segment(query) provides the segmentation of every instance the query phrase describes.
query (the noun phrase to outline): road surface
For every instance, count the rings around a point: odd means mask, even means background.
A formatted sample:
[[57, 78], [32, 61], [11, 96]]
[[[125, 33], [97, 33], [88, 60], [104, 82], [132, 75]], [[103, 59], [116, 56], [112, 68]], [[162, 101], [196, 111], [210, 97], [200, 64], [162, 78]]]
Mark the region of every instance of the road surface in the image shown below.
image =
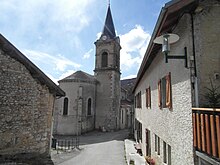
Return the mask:
[[128, 132], [127, 130], [123, 130], [121, 131], [104, 133], [98, 132], [89, 133], [86, 135], [80, 137], [80, 141], [81, 145], [80, 146], [81, 150], [80, 153], [65, 161], [61, 163], [58, 164], [61, 165], [126, 165], [125, 156], [124, 143], [124, 139], [128, 137]]

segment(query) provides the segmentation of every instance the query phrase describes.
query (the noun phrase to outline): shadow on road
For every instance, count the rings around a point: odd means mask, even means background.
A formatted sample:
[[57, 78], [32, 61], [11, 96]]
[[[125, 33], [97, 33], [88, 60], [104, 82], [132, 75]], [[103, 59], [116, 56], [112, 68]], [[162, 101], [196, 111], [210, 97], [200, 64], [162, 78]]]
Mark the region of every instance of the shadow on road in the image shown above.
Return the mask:
[[[124, 139], [128, 138], [129, 132], [126, 128], [125, 130], [121, 130], [113, 132], [105, 132], [95, 131], [83, 134], [83, 135], [78, 136], [79, 140], [79, 145], [83, 145], [99, 143], [106, 142], [114, 140], [120, 141], [124, 141]], [[57, 135], [53, 137], [60, 140], [67, 139], [72, 139], [77, 137], [75, 136], [60, 136]]]

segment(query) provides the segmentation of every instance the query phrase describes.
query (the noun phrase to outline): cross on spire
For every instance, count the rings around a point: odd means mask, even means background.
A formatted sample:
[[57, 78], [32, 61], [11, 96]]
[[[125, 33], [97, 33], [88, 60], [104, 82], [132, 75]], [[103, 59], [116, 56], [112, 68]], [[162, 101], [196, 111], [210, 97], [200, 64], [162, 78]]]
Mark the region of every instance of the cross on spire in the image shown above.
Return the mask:
[[108, 0], [108, 6], [110, 6], [110, 0]]

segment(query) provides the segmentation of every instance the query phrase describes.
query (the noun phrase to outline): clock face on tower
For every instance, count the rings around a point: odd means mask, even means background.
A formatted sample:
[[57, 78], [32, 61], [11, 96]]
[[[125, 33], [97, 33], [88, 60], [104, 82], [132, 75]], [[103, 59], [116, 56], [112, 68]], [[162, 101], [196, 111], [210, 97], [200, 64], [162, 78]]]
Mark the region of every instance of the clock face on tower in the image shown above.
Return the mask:
[[106, 40], [107, 38], [106, 34], [105, 36], [104, 34], [101, 38], [102, 40]]

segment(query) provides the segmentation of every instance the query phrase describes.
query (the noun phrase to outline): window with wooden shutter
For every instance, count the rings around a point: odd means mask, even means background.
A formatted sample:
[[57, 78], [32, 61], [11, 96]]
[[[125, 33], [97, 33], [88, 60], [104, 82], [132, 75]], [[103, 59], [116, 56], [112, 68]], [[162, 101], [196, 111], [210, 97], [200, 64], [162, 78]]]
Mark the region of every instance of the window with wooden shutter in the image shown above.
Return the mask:
[[141, 95], [141, 91], [135, 96], [136, 100], [135, 98], [136, 102], [136, 108], [142, 108], [142, 104]]
[[164, 77], [163, 78], [159, 80], [158, 85], [158, 106], [161, 108], [159, 109], [163, 108], [167, 108], [171, 109], [172, 107], [172, 98], [171, 81], [171, 75], [170, 73]]
[[170, 109], [171, 107], [172, 109], [172, 105], [171, 92], [171, 77], [170, 72], [166, 77], [166, 107]]
[[160, 109], [162, 108], [162, 104], [161, 95], [161, 80], [159, 80], [158, 83], [158, 105]]
[[151, 108], [151, 92], [150, 87], [146, 89], [146, 106], [147, 108]]

